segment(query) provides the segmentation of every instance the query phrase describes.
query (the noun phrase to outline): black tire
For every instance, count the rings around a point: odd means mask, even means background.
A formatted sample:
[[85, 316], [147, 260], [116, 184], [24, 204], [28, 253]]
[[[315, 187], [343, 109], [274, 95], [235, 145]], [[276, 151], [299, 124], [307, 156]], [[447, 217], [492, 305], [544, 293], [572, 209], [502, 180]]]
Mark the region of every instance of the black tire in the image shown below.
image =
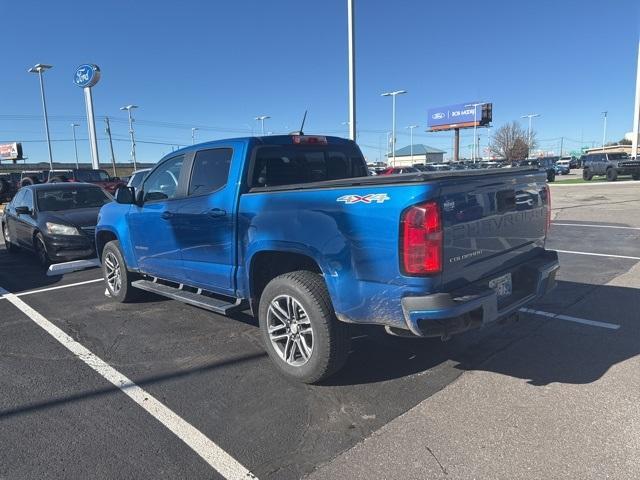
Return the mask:
[[640, 173], [635, 173], [637, 174], [632, 174], [632, 179], [635, 180], [640, 180]]
[[9, 253], [15, 253], [20, 249], [15, 244], [10, 241], [10, 236], [8, 230], [8, 225], [3, 223], [2, 228], [2, 232], [4, 240], [5, 246], [6, 251]]
[[40, 265], [47, 269], [51, 263], [52, 263], [46, 248], [46, 244], [43, 237], [41, 233], [38, 232], [34, 238], [34, 250], [36, 253]]
[[589, 169], [588, 168], [584, 168], [586, 169], [583, 169], [583, 180], [587, 181], [591, 181], [593, 177], [593, 175]]
[[[137, 298], [140, 294], [140, 290], [132, 286], [131, 283], [138, 279], [138, 275], [133, 272], [128, 271], [126, 265], [120, 246], [119, 241], [114, 240], [107, 243], [103, 250], [101, 259], [103, 275], [105, 286], [111, 297], [121, 303], [129, 302]], [[117, 288], [118, 283], [111, 282], [112, 268], [119, 271], [119, 288]], [[117, 263], [114, 266], [114, 258]]]
[[547, 177], [548, 182], [554, 182], [555, 180], [556, 175], [554, 171], [550, 171], [552, 172], [548, 172]]
[[21, 180], [20, 185], [21, 187], [33, 185], [36, 183], [31, 177], [26, 177]]
[[614, 182], [612, 181], [616, 181], [618, 176], [617, 172], [618, 171], [613, 168], [609, 168], [608, 170], [607, 168], [606, 175], [607, 181]]
[[[265, 347], [270, 357], [281, 373], [290, 378], [305, 383], [316, 383], [336, 373], [344, 364], [348, 356], [350, 341], [348, 326], [337, 319], [334, 312], [329, 294], [323, 279], [319, 274], [308, 271], [295, 271], [278, 276], [269, 282], [262, 293], [259, 305], [259, 321]], [[304, 364], [293, 365], [282, 358], [280, 353], [273, 344], [269, 333], [270, 319], [274, 318], [272, 303], [288, 297], [294, 299], [302, 309], [304, 317], [292, 316], [300, 320], [306, 319], [312, 330], [312, 339], [311, 352]], [[297, 337], [301, 341], [303, 327], [296, 326], [295, 332], [292, 321], [283, 333], [291, 337]], [[296, 347], [291, 343], [295, 357], [296, 348], [300, 357], [298, 361], [303, 360], [300, 344]], [[283, 350], [286, 355], [286, 344]], [[288, 344], [290, 340], [282, 340]], [[280, 320], [281, 325], [286, 324]], [[303, 345], [308, 345], [306, 340]]]

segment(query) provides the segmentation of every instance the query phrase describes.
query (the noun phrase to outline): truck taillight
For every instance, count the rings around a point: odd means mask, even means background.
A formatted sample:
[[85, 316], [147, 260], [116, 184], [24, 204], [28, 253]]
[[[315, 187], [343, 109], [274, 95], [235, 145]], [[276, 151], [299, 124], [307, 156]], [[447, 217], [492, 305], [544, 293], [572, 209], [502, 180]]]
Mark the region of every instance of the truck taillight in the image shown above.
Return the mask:
[[292, 138], [293, 143], [299, 145], [320, 144], [324, 145], [328, 144], [326, 136], [297, 135], [293, 135]]
[[410, 275], [429, 275], [441, 272], [442, 266], [443, 235], [439, 208], [435, 202], [427, 202], [412, 206], [404, 211], [401, 218], [401, 238], [400, 242], [401, 248], [401, 264], [403, 273]]
[[545, 236], [547, 235], [550, 227], [551, 221], [551, 192], [549, 186], [547, 186], [546, 191], [546, 219], [545, 232]]

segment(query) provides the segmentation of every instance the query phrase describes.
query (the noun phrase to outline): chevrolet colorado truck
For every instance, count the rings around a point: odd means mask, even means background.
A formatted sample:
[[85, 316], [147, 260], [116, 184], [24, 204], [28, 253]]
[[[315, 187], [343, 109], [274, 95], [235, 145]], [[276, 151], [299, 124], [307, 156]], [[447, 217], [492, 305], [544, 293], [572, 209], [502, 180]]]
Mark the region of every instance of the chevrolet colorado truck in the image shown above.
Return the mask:
[[558, 264], [557, 253], [544, 248], [550, 213], [550, 196], [544, 173], [535, 168], [485, 169], [368, 176], [365, 159], [354, 141], [325, 136], [294, 134], [222, 140], [192, 146], [170, 153], [157, 164], [137, 189], [119, 188], [115, 201], [101, 207], [96, 232], [96, 247], [101, 262], [108, 295], [121, 302], [132, 301], [143, 289], [222, 314], [249, 309], [258, 319], [266, 351], [282, 373], [302, 382], [315, 383], [336, 372], [346, 362], [350, 341], [348, 324], [376, 324], [395, 336], [445, 337], [510, 316], [554, 286]]

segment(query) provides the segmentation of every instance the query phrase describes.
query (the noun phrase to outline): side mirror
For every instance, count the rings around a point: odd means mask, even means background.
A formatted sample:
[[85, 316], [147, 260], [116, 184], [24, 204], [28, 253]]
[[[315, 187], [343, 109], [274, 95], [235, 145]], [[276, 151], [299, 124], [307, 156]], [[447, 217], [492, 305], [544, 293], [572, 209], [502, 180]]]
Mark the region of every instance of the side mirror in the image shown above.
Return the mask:
[[135, 193], [133, 188], [124, 186], [120, 187], [116, 190], [115, 197], [116, 202], [122, 204], [131, 204], [135, 203]]
[[31, 214], [31, 210], [26, 206], [17, 206], [15, 209], [16, 214], [20, 215], [27, 214], [25, 215], [29, 215]]

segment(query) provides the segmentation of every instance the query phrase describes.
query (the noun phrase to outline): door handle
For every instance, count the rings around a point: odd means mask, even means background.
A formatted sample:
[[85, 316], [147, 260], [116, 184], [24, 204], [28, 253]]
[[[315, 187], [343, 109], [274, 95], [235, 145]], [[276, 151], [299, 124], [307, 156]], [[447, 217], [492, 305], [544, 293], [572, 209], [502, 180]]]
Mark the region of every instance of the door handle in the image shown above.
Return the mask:
[[166, 211], [161, 214], [161, 218], [165, 220], [168, 220], [174, 217], [174, 213], [172, 212]]
[[208, 214], [210, 217], [214, 217], [214, 218], [226, 216], [226, 212], [227, 213], [224, 209], [216, 208], [212, 208], [214, 209], [209, 210]]

